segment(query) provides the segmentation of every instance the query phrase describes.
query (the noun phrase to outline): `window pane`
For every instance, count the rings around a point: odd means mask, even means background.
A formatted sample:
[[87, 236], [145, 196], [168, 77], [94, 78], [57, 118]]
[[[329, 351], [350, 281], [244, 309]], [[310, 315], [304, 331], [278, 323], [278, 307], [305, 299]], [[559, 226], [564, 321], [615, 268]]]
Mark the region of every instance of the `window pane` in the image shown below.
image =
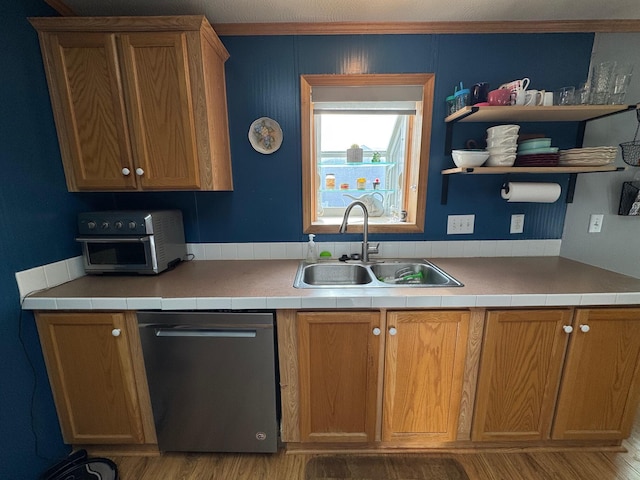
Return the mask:
[[[319, 182], [317, 217], [329, 217], [342, 216], [346, 207], [354, 200], [362, 199], [363, 194], [376, 208], [369, 208], [371, 219], [384, 222], [397, 221], [403, 202], [403, 187], [402, 176], [405, 169], [405, 148], [407, 116], [403, 115], [374, 113], [368, 114], [346, 114], [334, 112], [330, 114], [317, 114], [315, 118], [317, 144], [320, 150], [316, 152]], [[362, 162], [348, 162], [347, 151], [354, 143], [362, 149]]]

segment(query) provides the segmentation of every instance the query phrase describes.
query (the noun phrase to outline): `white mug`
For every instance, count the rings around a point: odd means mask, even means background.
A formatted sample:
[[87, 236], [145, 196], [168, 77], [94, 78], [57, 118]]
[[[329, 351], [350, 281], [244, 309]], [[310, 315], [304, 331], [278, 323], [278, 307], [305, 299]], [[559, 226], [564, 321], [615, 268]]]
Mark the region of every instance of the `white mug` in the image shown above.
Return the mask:
[[538, 90], [532, 89], [525, 92], [524, 106], [541, 106], [544, 104], [545, 90]]
[[501, 88], [505, 88], [509, 89], [513, 92], [517, 91], [518, 90], [526, 90], [530, 82], [530, 78], [526, 77], [525, 78], [517, 80], [512, 81], [504, 84], [499, 87]]
[[543, 96], [543, 106], [553, 106], [553, 92], [545, 92]]

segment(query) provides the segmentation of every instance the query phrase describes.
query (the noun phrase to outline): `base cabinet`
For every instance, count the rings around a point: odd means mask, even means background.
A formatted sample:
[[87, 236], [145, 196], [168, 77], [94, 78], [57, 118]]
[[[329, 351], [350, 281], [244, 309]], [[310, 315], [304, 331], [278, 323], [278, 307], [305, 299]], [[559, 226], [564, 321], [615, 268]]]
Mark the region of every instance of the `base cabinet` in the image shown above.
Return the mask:
[[135, 444], [156, 443], [140, 348], [135, 314], [131, 312], [109, 313], [47, 313], [37, 312], [36, 320], [47, 369], [64, 440], [67, 444]]
[[466, 311], [399, 311], [388, 313], [384, 371], [384, 391], [382, 440], [386, 442], [420, 445], [452, 441], [456, 438], [460, 408], [470, 313]]
[[606, 309], [577, 309], [557, 405], [552, 438], [571, 440], [620, 440], [629, 437], [640, 398], [640, 309], [624, 308]]
[[526, 310], [494, 310], [487, 312], [484, 340], [480, 364], [472, 438], [476, 441], [578, 440], [619, 441], [629, 436], [639, 401], [640, 389], [640, 309], [632, 308]]
[[372, 333], [376, 329], [380, 329], [381, 317], [379, 312], [300, 312], [297, 316], [300, 399], [300, 434], [302, 442], [373, 442], [375, 433], [376, 421], [376, 405], [378, 378], [378, 362], [380, 347], [380, 338]]
[[469, 311], [426, 311], [419, 311], [371, 312], [298, 312], [296, 317], [299, 376], [299, 422], [301, 442], [352, 442], [369, 443], [380, 441], [406, 445], [421, 445], [455, 440], [460, 409], [469, 320]]

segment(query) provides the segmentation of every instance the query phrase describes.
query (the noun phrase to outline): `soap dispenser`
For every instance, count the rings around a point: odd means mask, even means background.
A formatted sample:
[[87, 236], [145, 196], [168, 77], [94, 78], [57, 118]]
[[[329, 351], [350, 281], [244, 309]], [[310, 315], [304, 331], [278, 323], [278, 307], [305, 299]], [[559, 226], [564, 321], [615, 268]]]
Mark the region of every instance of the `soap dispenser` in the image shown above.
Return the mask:
[[316, 245], [314, 241], [315, 234], [309, 234], [308, 236], [309, 240], [307, 246], [306, 261], [311, 263], [317, 261], [318, 257]]

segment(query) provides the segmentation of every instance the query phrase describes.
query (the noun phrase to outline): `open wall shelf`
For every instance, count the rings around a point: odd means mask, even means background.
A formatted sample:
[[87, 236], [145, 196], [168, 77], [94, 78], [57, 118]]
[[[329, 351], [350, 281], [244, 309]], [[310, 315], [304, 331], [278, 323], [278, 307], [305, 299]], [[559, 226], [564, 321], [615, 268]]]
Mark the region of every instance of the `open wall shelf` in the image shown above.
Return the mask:
[[[450, 157], [452, 146], [453, 125], [460, 122], [514, 123], [531, 122], [579, 122], [579, 126], [576, 145], [582, 145], [586, 123], [588, 121], [632, 110], [640, 109], [640, 105], [575, 105], [571, 106], [467, 106], [445, 118], [446, 126], [445, 155]], [[442, 183], [441, 204], [446, 205], [448, 197], [449, 177], [453, 174], [510, 174], [514, 173], [543, 174], [570, 174], [569, 184], [566, 199], [567, 203], [572, 203], [577, 173], [610, 172], [624, 170], [624, 168], [613, 165], [602, 166], [514, 167], [492, 167], [450, 168], [441, 171], [442, 177]]]

